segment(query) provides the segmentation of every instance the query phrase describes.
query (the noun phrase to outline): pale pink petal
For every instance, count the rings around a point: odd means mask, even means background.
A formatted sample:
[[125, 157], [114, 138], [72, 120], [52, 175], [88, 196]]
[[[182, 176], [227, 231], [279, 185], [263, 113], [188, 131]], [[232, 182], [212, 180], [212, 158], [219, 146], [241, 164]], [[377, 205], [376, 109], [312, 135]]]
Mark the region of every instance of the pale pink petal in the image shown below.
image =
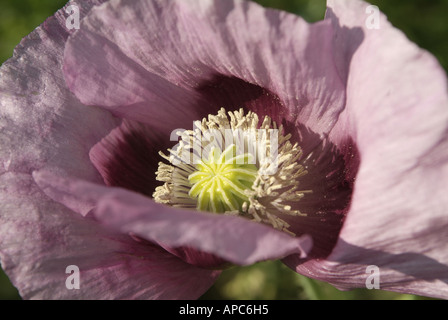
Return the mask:
[[[3, 206], [0, 218], [0, 257], [2, 266], [9, 276], [13, 284], [17, 286], [22, 297], [26, 299], [196, 299], [208, 289], [217, 277], [219, 271], [201, 269], [186, 263], [152, 243], [128, 235], [111, 232], [93, 220], [84, 218], [45, 196], [35, 184], [32, 177], [26, 174], [6, 173], [0, 179], [3, 192], [0, 199]], [[66, 280], [72, 273], [66, 273], [66, 268], [72, 265], [78, 266], [80, 271], [80, 288], [69, 290], [66, 286]]]
[[[57, 172], [67, 173], [95, 181], [102, 181], [100, 176], [90, 161], [88, 155], [89, 149], [119, 123], [107, 112], [95, 107], [87, 107], [81, 104], [66, 87], [62, 72], [62, 59], [66, 39], [74, 30], [67, 30], [65, 26], [67, 15], [63, 8], [22, 41], [15, 51], [14, 56], [2, 65], [0, 79], [0, 144], [1, 199], [0, 224], [0, 258], [2, 266], [23, 298], [42, 299], [76, 299], [197, 298], [212, 284], [218, 273], [193, 267], [148, 242], [135, 240], [127, 235], [119, 235], [106, 230], [90, 219], [85, 219], [47, 198], [34, 183], [33, 179], [26, 173], [47, 165]], [[81, 289], [68, 291], [65, 284], [67, 278], [66, 267], [73, 264], [78, 265], [81, 272]], [[105, 1], [71, 1], [67, 6], [73, 4], [80, 8], [80, 17], [84, 18], [92, 6]], [[89, 206], [80, 204], [76, 209], [84, 209]]]
[[[344, 85], [338, 74], [332, 58], [332, 27], [330, 22], [326, 21], [310, 25], [298, 16], [262, 7], [250, 1], [231, 0], [227, 1], [181, 1], [169, 0], [161, 2], [136, 0], [132, 1], [113, 1], [93, 10], [83, 22], [80, 31], [73, 35], [68, 43], [65, 61], [66, 76], [74, 92], [84, 103], [130, 111], [124, 116], [136, 119], [129, 104], [137, 103], [143, 107], [137, 111], [142, 115], [145, 100], [148, 114], [161, 120], [160, 113], [171, 111], [174, 117], [184, 117], [183, 107], [190, 101], [175, 101], [180, 87], [197, 92], [215, 82], [217, 78], [238, 79], [257, 86], [277, 96], [285, 107], [281, 111], [283, 116], [291, 122], [299, 121], [319, 134], [328, 132], [344, 107]], [[202, 110], [200, 104], [188, 106], [187, 111]], [[177, 86], [171, 88], [162, 78]], [[160, 100], [152, 100], [152, 96], [159, 96]], [[152, 120], [141, 117], [140, 122]]]
[[[298, 126], [311, 133], [313, 139], [301, 140], [306, 158], [313, 151], [312, 166], [317, 169], [302, 183], [305, 188], [311, 188], [316, 195], [326, 186], [325, 202], [317, 196], [308, 196], [302, 204], [310, 219], [290, 221], [299, 235], [310, 232], [319, 237], [315, 250], [319, 250], [318, 257], [327, 254], [334, 246], [350, 199], [351, 177], [332, 174], [331, 187], [326, 176], [340, 167], [341, 161], [330, 165], [321, 160], [319, 167], [316, 163], [318, 158], [333, 159], [335, 155], [321, 138], [321, 134], [330, 130], [344, 104], [344, 87], [332, 59], [332, 28], [329, 22], [310, 25], [297, 16], [263, 8], [253, 3], [238, 1], [219, 2], [201, 1], [186, 4], [181, 1], [167, 1], [162, 4], [150, 1], [109, 3], [96, 10], [85, 20], [80, 32], [71, 37], [66, 52], [66, 76], [74, 92], [85, 103], [98, 105], [111, 109], [118, 107], [128, 110], [123, 116], [150, 124], [148, 128], [162, 126], [164, 131], [176, 129], [173, 120], [188, 120], [186, 129], [191, 129], [191, 119], [199, 119], [223, 106], [231, 110], [241, 107], [257, 112], [261, 116], [268, 115], [278, 122], [287, 125], [289, 130], [295, 137], [305, 134], [298, 131]], [[156, 165], [140, 147], [134, 148], [129, 141], [144, 142], [144, 136], [129, 135], [123, 127], [115, 130], [92, 150], [91, 157], [107, 184], [131, 189], [150, 196], [154, 188], [147, 179]], [[178, 86], [199, 94], [208, 104], [205, 114], [202, 103], [191, 104], [188, 98], [166, 107], [163, 101], [147, 103], [148, 118], [140, 110], [134, 117], [134, 106], [125, 101], [128, 96], [150, 102], [150, 95], [179, 90]], [[143, 72], [142, 68], [150, 72], [156, 84], [133, 79], [134, 75]], [[157, 82], [166, 82], [155, 75], [177, 84], [175, 88]], [[328, 151], [324, 158], [320, 156], [321, 149]], [[171, 117], [164, 117], [164, 112], [172, 113]], [[149, 170], [138, 170], [146, 165]], [[116, 57], [124, 57], [124, 63]], [[239, 29], [249, 30], [242, 34]], [[193, 114], [184, 115], [183, 110]], [[132, 160], [124, 157], [131, 154]], [[219, 23], [219, 30], [215, 27]]]
[[186, 247], [209, 253], [233, 263], [243, 265], [250, 264], [260, 261], [281, 258], [291, 255], [297, 255], [301, 258], [305, 257], [307, 252], [311, 249], [311, 239], [307, 236], [296, 238], [262, 224], [254, 222], [238, 217], [199, 212], [191, 210], [182, 210], [155, 203], [152, 199], [124, 189], [107, 187], [69, 178], [58, 177], [48, 172], [42, 171], [34, 174], [35, 180], [45, 193], [57, 201], [64, 203], [64, 196], [68, 194], [79, 198], [79, 202], [95, 203], [92, 213], [100, 222], [123, 233], [131, 233], [147, 240], [152, 241], [171, 248]]
[[[351, 1], [329, 1], [328, 19], [335, 25], [337, 38], [335, 55], [341, 67], [349, 68], [347, 80], [347, 106], [329, 137], [336, 144], [348, 137], [354, 138], [359, 151], [361, 161], [355, 184], [351, 206], [340, 235], [340, 239], [326, 262], [316, 261], [300, 265], [287, 261], [298, 271], [331, 283], [342, 288], [364, 287], [367, 277], [366, 266], [377, 265], [380, 269], [380, 285], [382, 289], [444, 298], [448, 298], [448, 252], [445, 247], [448, 237], [448, 203], [446, 195], [448, 188], [448, 155], [447, 151], [448, 113], [447, 83], [444, 71], [433, 56], [411, 43], [401, 32], [391, 26], [383, 14], [380, 18], [380, 29], [368, 29], [365, 25], [367, 2]], [[351, 36], [360, 32], [363, 36], [363, 43], [356, 50], [352, 50], [359, 38]], [[344, 61], [345, 52], [354, 52], [351, 61]]]
[[[0, 72], [0, 172], [11, 171], [28, 172], [46, 165], [74, 175], [95, 181], [100, 181], [100, 177], [90, 162], [88, 156], [88, 150], [117, 124], [116, 120], [107, 112], [98, 108], [83, 106], [66, 87], [61, 68], [65, 43], [69, 33], [65, 25], [66, 14], [63, 8], [55, 16], [50, 18], [22, 41], [15, 51], [14, 56], [2, 65]], [[80, 5], [80, 17], [84, 17], [93, 5], [104, 1], [74, 1], [70, 3]]]
[[[66, 82], [73, 93], [86, 105], [98, 106], [110, 111], [117, 116], [144, 122], [151, 125], [154, 129], [169, 133], [174, 129], [184, 127], [187, 123], [190, 127], [193, 121], [201, 116], [195, 112], [195, 106], [200, 105], [200, 99], [195, 93], [177, 86], [159, 76], [149, 72], [137, 62], [128, 57], [117, 44], [107, 38], [96, 30], [96, 26], [89, 27], [88, 22], [83, 25], [79, 32], [70, 38], [66, 46], [63, 68]], [[97, 31], [91, 33], [85, 31], [93, 29]], [[105, 8], [100, 8], [96, 12], [100, 12]], [[168, 132], [166, 128], [171, 128]]]

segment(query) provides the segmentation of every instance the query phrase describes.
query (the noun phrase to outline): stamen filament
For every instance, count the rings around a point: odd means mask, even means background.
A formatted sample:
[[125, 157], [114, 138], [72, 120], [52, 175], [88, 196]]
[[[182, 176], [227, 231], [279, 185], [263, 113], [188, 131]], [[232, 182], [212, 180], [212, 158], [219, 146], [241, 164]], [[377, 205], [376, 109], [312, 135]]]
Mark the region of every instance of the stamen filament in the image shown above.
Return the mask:
[[[262, 223], [268, 224], [277, 229], [293, 234], [289, 229], [290, 225], [280, 217], [286, 215], [295, 216], [304, 214], [295, 208], [297, 202], [312, 190], [298, 190], [299, 179], [308, 172], [299, 162], [302, 155], [300, 146], [290, 143], [291, 134], [283, 135], [283, 126], [278, 127], [269, 117], [265, 117], [260, 126], [258, 116], [250, 111], [245, 116], [243, 110], [227, 113], [222, 108], [217, 115], [209, 115], [208, 119], [194, 122], [194, 130], [177, 132], [181, 139], [176, 148], [168, 149], [170, 156], [160, 153], [170, 164], [158, 163], [157, 180], [164, 182], [163, 186], [157, 187], [154, 196], [155, 201], [173, 206], [243, 216]], [[211, 130], [219, 135], [212, 141], [202, 139], [202, 135]], [[276, 171], [267, 174], [264, 169], [269, 168], [273, 163], [277, 166]], [[277, 152], [272, 156], [271, 150]], [[231, 141], [224, 141], [230, 137]]]

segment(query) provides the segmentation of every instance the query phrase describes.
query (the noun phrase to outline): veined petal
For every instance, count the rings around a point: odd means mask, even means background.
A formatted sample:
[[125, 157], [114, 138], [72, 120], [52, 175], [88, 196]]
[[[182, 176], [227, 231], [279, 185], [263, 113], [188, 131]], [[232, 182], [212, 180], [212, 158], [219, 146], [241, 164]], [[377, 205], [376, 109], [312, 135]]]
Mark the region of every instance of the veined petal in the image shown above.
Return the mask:
[[312, 247], [311, 239], [306, 236], [295, 238], [267, 226], [238, 217], [212, 214], [188, 210], [182, 210], [158, 204], [146, 197], [120, 188], [111, 188], [69, 178], [58, 177], [48, 172], [36, 172], [34, 176], [38, 184], [44, 192], [57, 201], [64, 203], [64, 194], [69, 193], [78, 197], [80, 201], [88, 202], [95, 201], [96, 203], [92, 213], [100, 222], [122, 233], [132, 233], [144, 239], [172, 248], [186, 247], [209, 253], [235, 264], [245, 265], [265, 260], [285, 257], [293, 254], [303, 258]]
[[[62, 8], [55, 16], [46, 20], [44, 24], [23, 39], [19, 46], [15, 49], [14, 56], [3, 64], [0, 71], [0, 172], [12, 171], [29, 173], [34, 169], [50, 166], [64, 172], [95, 181], [100, 181], [100, 177], [90, 162], [88, 156], [88, 150], [118, 123], [108, 112], [96, 108], [83, 106], [66, 87], [61, 70], [65, 43], [70, 32], [65, 25], [65, 12]], [[80, 17], [84, 17], [92, 6], [105, 1], [72, 1], [68, 4], [77, 5], [80, 9]]]
[[[198, 97], [195, 93], [179, 87], [157, 75], [150, 72], [137, 62], [127, 56], [117, 44], [98, 32], [99, 25], [89, 26], [91, 22], [87, 21], [82, 26], [79, 32], [69, 38], [65, 49], [63, 70], [67, 84], [80, 101], [86, 105], [98, 106], [110, 111], [117, 116], [150, 124], [154, 128], [169, 133], [174, 129], [184, 127], [191, 124], [198, 116], [195, 107], [200, 103]], [[100, 7], [96, 12], [100, 12], [105, 9]], [[93, 33], [87, 30], [98, 30]]]
[[[80, 30], [70, 38], [66, 51], [65, 66], [67, 79], [75, 94], [85, 103], [115, 108], [124, 104], [129, 112], [125, 117], [132, 117], [131, 103], [149, 101], [138, 110], [141, 115], [157, 117], [163, 113], [172, 111], [184, 115], [184, 110], [201, 110], [200, 106], [186, 106], [191, 102], [182, 98], [170, 103], [174, 99], [168, 92], [175, 92], [184, 98], [178, 86], [190, 92], [199, 92], [217, 79], [237, 79], [230, 84], [237, 84], [238, 79], [256, 86], [279, 97], [284, 106], [282, 116], [293, 122], [299, 121], [320, 134], [330, 130], [344, 106], [344, 87], [332, 58], [332, 24], [326, 21], [310, 25], [295, 15], [262, 7], [252, 2], [236, 0], [222, 1], [207, 0], [197, 1], [146, 1], [136, 0], [131, 1], [112, 1], [92, 11], [84, 21]], [[137, 86], [135, 90], [126, 91], [139, 78], [143, 86]], [[161, 99], [152, 101], [150, 96], [157, 96]], [[139, 74], [148, 76], [144, 80]], [[169, 86], [168, 81], [177, 86]]]
[[[379, 29], [368, 29], [365, 25], [367, 2], [352, 1], [329, 1], [328, 18], [335, 27], [337, 38], [335, 45], [335, 58], [345, 70], [347, 85], [347, 106], [330, 135], [330, 139], [337, 145], [349, 136], [355, 140], [361, 159], [352, 197], [352, 202], [335, 248], [325, 261], [314, 261], [300, 265], [288, 261], [297, 271], [331, 283], [341, 288], [365, 287], [367, 265], [379, 266], [381, 289], [445, 298], [448, 298], [448, 252], [445, 245], [448, 238], [447, 192], [448, 188], [448, 100], [446, 74], [433, 56], [408, 41], [403, 33], [393, 28], [383, 14], [379, 16]], [[355, 51], [352, 45], [353, 35], [362, 32], [364, 41]], [[354, 54], [349, 61], [344, 61], [348, 51]]]
[[[204, 293], [215, 280], [219, 272], [197, 268], [182, 261], [154, 244], [129, 235], [112, 232], [91, 219], [87, 219], [74, 213], [63, 206], [51, 200], [39, 190], [30, 175], [24, 174], [7, 173], [0, 177], [0, 186], [3, 192], [0, 198], [3, 208], [0, 215], [0, 257], [2, 266], [9, 276], [13, 284], [17, 286], [22, 297], [28, 299], [195, 299]], [[66, 273], [66, 267], [76, 265], [80, 270], [79, 289], [70, 290], [65, 284], [72, 271]]]

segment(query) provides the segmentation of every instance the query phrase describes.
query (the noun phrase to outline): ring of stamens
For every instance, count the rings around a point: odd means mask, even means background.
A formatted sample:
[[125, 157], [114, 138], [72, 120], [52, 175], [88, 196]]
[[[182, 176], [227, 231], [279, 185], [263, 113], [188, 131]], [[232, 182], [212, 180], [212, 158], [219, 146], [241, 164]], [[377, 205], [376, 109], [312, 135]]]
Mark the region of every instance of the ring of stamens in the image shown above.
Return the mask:
[[[168, 150], [169, 156], [161, 152], [159, 154], [171, 164], [160, 162], [156, 177], [158, 181], [165, 182], [162, 186], [157, 187], [153, 195], [155, 201], [176, 207], [193, 209], [218, 213], [237, 215], [270, 225], [277, 229], [293, 234], [289, 229], [290, 225], [282, 218], [286, 216], [306, 215], [295, 208], [298, 201], [312, 190], [298, 190], [300, 177], [308, 173], [299, 162], [302, 155], [300, 147], [296, 144], [292, 145], [289, 140], [291, 135], [283, 135], [283, 126], [278, 127], [267, 115], [259, 127], [258, 115], [249, 111], [245, 116], [243, 109], [227, 113], [223, 108], [217, 113], [194, 123], [194, 130], [177, 132], [180, 140], [176, 147]], [[205, 134], [214, 132], [211, 138], [204, 139]]]

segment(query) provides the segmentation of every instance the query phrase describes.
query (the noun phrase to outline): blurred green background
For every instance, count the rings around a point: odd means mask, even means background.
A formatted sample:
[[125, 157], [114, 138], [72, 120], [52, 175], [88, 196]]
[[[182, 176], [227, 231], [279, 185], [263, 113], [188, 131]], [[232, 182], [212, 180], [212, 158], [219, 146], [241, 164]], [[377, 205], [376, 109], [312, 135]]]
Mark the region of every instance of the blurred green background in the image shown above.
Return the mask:
[[[355, 299], [426, 299], [421, 297], [376, 290], [360, 289], [342, 292], [325, 283], [308, 279], [295, 273], [279, 262], [271, 261], [247, 267], [234, 267], [227, 270], [222, 274], [214, 286], [204, 295], [202, 299], [334, 299], [338, 300]], [[372, 0], [368, 1], [378, 6], [395, 26], [404, 31], [411, 40], [429, 51], [437, 57], [444, 68], [448, 71], [448, 18], [448, 0]], [[14, 48], [20, 40], [66, 3], [66, 0], [2, 0], [0, 4], [0, 62], [4, 61], [11, 57]], [[325, 10], [325, 0], [257, 0], [261, 5], [288, 11], [300, 15], [310, 22], [322, 20]], [[11, 284], [5, 274], [0, 269], [0, 299], [20, 299], [17, 291]]]

